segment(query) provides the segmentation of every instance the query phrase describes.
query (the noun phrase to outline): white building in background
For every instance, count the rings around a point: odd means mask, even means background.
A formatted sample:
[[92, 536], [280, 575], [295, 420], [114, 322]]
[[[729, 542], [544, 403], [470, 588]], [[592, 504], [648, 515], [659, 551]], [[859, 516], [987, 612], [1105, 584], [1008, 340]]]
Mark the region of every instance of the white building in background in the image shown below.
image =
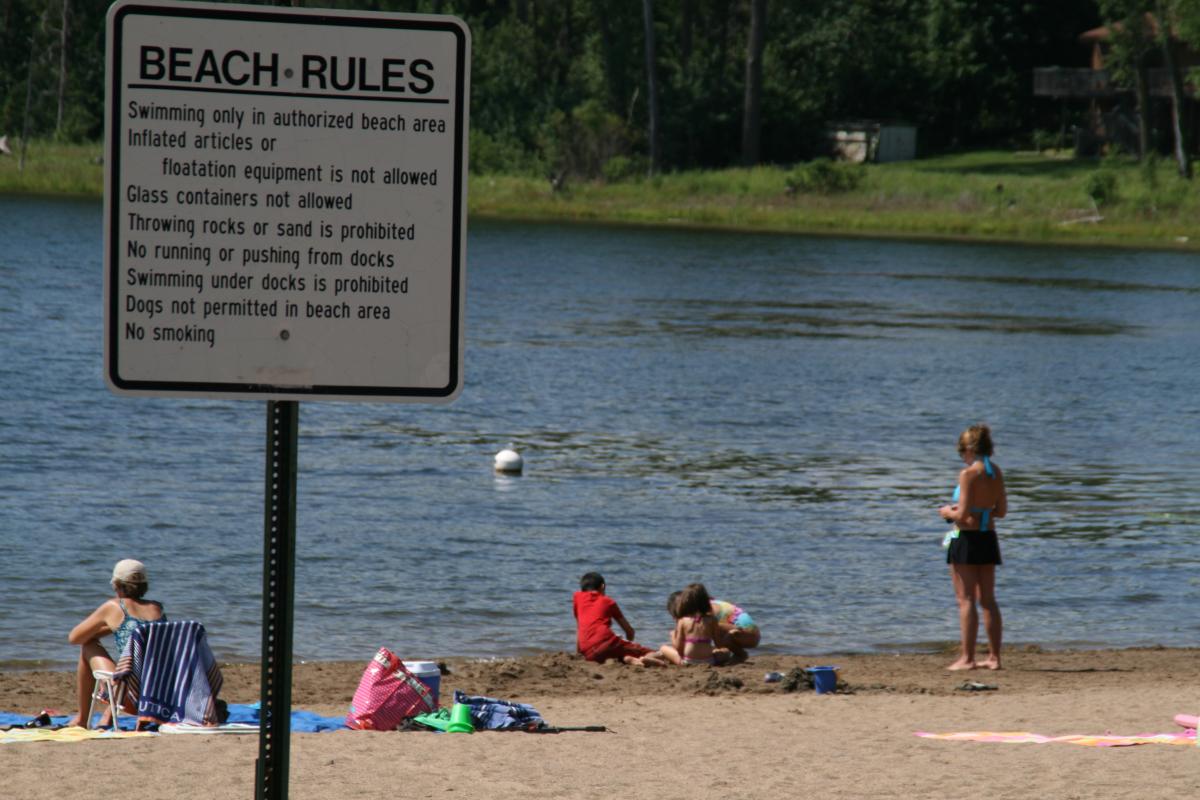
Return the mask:
[[833, 123], [828, 129], [827, 134], [831, 149], [831, 154], [835, 159], [857, 163], [881, 163], [914, 159], [916, 155], [917, 128], [913, 125], [904, 123], [888, 123], [873, 121]]

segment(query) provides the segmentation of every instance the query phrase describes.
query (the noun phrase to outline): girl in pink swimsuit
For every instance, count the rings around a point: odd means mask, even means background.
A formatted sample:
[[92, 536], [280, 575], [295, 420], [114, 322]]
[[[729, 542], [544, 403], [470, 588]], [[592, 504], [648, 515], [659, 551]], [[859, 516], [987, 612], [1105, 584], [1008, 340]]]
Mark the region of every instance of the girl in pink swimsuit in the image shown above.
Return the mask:
[[723, 657], [728, 655], [727, 651], [718, 651], [714, 643], [718, 631], [716, 619], [712, 612], [712, 600], [703, 584], [695, 583], [685, 588], [674, 600], [672, 609], [677, 621], [671, 636], [671, 644], [663, 647], [660, 652], [674, 663], [685, 666], [699, 664], [716, 665], [723, 662]]

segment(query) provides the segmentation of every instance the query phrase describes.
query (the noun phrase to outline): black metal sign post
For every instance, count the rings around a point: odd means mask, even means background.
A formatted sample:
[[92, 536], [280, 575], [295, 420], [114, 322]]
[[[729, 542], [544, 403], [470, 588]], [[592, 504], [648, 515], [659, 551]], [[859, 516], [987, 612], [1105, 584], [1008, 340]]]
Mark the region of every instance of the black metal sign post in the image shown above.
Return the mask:
[[299, 403], [295, 401], [267, 401], [264, 537], [263, 620], [259, 754], [256, 764], [256, 800], [286, 800], [288, 795], [294, 603], [296, 488]]

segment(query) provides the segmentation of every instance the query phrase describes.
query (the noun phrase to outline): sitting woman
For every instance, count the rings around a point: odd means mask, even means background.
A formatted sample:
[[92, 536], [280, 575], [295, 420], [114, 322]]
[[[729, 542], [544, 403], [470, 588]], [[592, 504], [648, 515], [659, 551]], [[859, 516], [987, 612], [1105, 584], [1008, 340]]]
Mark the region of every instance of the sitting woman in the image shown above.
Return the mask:
[[[139, 561], [128, 559], [117, 562], [113, 570], [111, 582], [116, 596], [104, 602], [69, 633], [68, 642], [81, 648], [77, 669], [77, 696], [79, 711], [67, 724], [71, 726], [89, 727], [91, 721], [87, 718], [95, 685], [93, 670], [114, 670], [115, 662], [100, 642], [100, 638], [110, 633], [114, 635], [116, 655], [119, 659], [134, 629], [149, 622], [167, 619], [160, 603], [143, 599], [148, 587], [145, 566]], [[101, 727], [111, 723], [110, 714], [107, 708], [100, 722]]]

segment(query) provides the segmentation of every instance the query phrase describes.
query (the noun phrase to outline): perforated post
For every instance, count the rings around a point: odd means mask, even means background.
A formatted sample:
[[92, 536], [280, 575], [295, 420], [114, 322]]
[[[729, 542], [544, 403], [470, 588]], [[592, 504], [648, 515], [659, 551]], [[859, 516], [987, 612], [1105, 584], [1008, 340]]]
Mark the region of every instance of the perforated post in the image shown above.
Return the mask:
[[288, 793], [292, 670], [296, 481], [299, 404], [294, 401], [268, 401], [267, 408], [265, 506], [264, 523], [263, 624], [259, 753], [256, 765], [256, 800], [286, 800]]

